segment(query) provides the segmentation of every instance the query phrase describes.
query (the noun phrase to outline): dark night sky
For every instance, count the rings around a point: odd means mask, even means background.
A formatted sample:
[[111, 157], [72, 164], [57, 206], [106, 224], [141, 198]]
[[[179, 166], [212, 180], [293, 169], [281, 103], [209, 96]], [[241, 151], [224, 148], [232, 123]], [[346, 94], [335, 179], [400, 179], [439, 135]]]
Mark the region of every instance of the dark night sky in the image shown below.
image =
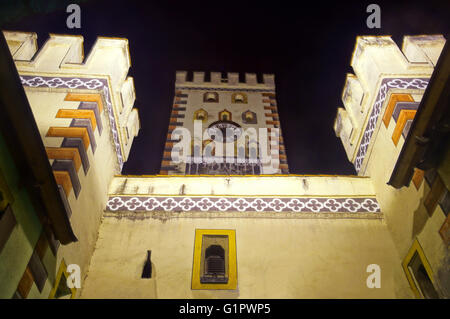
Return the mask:
[[[450, 1], [399, 1], [394, 2], [372, 1], [347, 2], [301, 1], [280, 2], [246, 1], [201, 2], [195, 1], [126, 1], [89, 1], [81, 3], [81, 29], [68, 29], [65, 22], [68, 14], [61, 10], [45, 14], [34, 14], [4, 25], [2, 29], [37, 32], [40, 48], [50, 33], [79, 34], [84, 36], [86, 57], [97, 36], [125, 37], [129, 39], [132, 66], [129, 75], [134, 77], [137, 98], [134, 106], [138, 108], [142, 127], [132, 146], [130, 157], [123, 170], [123, 174], [158, 174], [169, 120], [174, 90], [175, 70], [269, 73], [275, 73], [278, 106], [290, 171], [296, 174], [355, 174], [353, 165], [348, 161], [340, 141], [335, 135], [332, 127], [337, 108], [343, 104], [340, 99], [346, 73], [353, 71], [349, 65], [356, 35], [392, 35], [397, 44], [401, 45], [402, 35], [427, 34], [443, 34], [448, 39], [450, 12]], [[381, 29], [369, 29], [366, 25], [366, 8], [371, 2], [381, 5]]]

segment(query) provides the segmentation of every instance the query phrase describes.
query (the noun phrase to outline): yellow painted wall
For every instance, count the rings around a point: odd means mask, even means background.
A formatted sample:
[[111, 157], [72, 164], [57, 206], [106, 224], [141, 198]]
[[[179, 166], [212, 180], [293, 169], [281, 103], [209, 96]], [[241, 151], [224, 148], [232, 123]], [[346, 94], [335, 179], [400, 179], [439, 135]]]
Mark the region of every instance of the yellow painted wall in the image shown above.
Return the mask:
[[[108, 116], [106, 110], [100, 114], [104, 128], [101, 137], [97, 128], [94, 132], [97, 148], [94, 154], [90, 146], [87, 150], [90, 168], [86, 176], [82, 167], [78, 170], [78, 175], [81, 186], [81, 191], [78, 198], [76, 198], [73, 189], [67, 197], [72, 211], [70, 219], [71, 224], [78, 241], [67, 245], [60, 245], [57, 258], [57, 263], [54, 271], [56, 272], [63, 257], [67, 264], [79, 264], [82, 273], [81, 278], [85, 277], [97, 238], [102, 212], [106, 204], [109, 184], [113, 177], [117, 167], [115, 150], [111, 141]], [[27, 88], [26, 93], [45, 146], [60, 146], [63, 138], [44, 137], [50, 126], [70, 126], [71, 119], [54, 118], [60, 108], [74, 109], [78, 107], [80, 102], [64, 101], [67, 92], [56, 92], [43, 89], [31, 89]], [[38, 297], [47, 298], [51, 287], [47, 287], [48, 281], [41, 295], [34, 284], [29, 298]]]
[[[100, 228], [99, 237], [88, 275], [81, 292], [81, 298], [397, 298], [409, 298], [413, 296], [401, 271], [400, 261], [385, 225], [381, 220], [284, 219], [220, 218], [169, 219], [164, 221], [153, 219], [134, 220], [123, 218], [105, 217]], [[236, 229], [238, 287], [236, 291], [191, 290], [191, 283], [195, 229]], [[374, 263], [381, 266], [381, 289], [370, 289], [365, 285], [368, 274], [365, 267]], [[140, 279], [147, 251], [152, 249], [153, 279]]]

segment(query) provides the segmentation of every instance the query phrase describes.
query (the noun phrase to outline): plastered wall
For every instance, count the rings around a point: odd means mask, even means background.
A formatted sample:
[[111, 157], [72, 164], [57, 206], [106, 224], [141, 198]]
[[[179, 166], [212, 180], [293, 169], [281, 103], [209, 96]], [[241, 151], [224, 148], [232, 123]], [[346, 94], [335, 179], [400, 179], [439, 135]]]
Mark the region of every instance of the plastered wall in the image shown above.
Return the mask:
[[[170, 219], [162, 221], [157, 219], [133, 220], [125, 218], [105, 217], [100, 229], [98, 241], [81, 297], [86, 298], [410, 298], [406, 280], [402, 277], [399, 260], [385, 224], [380, 220], [342, 220], [312, 219], [304, 220], [231, 218]], [[236, 229], [238, 289], [234, 291], [191, 290], [191, 282], [195, 229]], [[381, 289], [369, 289], [366, 284], [368, 265], [374, 263], [381, 267]], [[147, 249], [152, 251], [153, 278], [149, 279], [140, 279]]]

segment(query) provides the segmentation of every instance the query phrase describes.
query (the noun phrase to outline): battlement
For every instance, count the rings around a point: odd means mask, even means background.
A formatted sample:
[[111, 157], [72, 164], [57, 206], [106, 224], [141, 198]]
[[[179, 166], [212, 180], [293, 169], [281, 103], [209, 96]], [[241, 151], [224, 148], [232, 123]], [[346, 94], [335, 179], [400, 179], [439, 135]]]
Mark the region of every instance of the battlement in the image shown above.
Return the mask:
[[[387, 92], [379, 93], [383, 79], [389, 78], [396, 79], [428, 79], [431, 75], [446, 41], [442, 35], [419, 35], [417, 36], [404, 36], [401, 50], [390, 36], [361, 36], [357, 37], [355, 46], [350, 63], [355, 74], [347, 74], [341, 98], [344, 108], [339, 108], [336, 118], [334, 127], [336, 135], [340, 137], [345, 148], [349, 160], [353, 162], [357, 161], [359, 146], [363, 135], [369, 136], [364, 129], [370, 116], [371, 126], [373, 126], [378, 122], [376, 116], [379, 112]], [[407, 85], [407, 87], [398, 87], [397, 89], [405, 89], [414, 90], [419, 94], [424, 94], [422, 86]], [[375, 106], [380, 109], [373, 114], [371, 113]], [[364, 138], [365, 144], [368, 138]], [[376, 128], [372, 127], [371, 132]]]
[[3, 31], [14, 60], [19, 71], [27, 71], [32, 72], [36, 70], [40, 72], [59, 73], [68, 73], [105, 74], [109, 75], [112, 83], [115, 84], [125, 82], [131, 63], [129, 51], [128, 40], [124, 38], [98, 37], [94, 45], [85, 59], [83, 43], [85, 39], [79, 35], [64, 35], [50, 34], [44, 45], [39, 49], [36, 41], [37, 37], [36, 33], [8, 31]]
[[209, 72], [210, 80], [206, 82], [205, 76], [205, 72], [193, 72], [192, 82], [187, 80], [188, 76], [188, 71], [176, 71], [176, 86], [192, 85], [209, 86], [213, 85], [216, 86], [226, 86], [241, 87], [248, 86], [265, 88], [269, 88], [273, 89], [275, 86], [275, 78], [274, 74], [263, 74], [263, 83], [258, 83], [257, 79], [257, 75], [254, 73], [245, 73], [245, 82], [239, 82], [239, 73], [229, 72], [223, 78], [221, 72]]
[[[37, 34], [28, 32], [3, 31], [9, 48], [19, 73], [23, 77], [24, 85], [45, 87], [49, 83], [53, 83], [49, 87], [57, 89], [95, 89], [103, 92], [114, 141], [120, 165], [128, 158], [132, 140], [139, 132], [139, 120], [138, 113], [134, 106], [136, 96], [133, 78], [127, 76], [131, 65], [128, 40], [124, 38], [98, 37], [88, 55], [84, 55], [84, 38], [79, 35], [67, 35], [49, 34], [49, 37], [40, 49], [37, 45]], [[78, 78], [90, 80], [97, 85], [88, 86]], [[36, 76], [40, 84], [34, 83], [30, 77]]]
[[400, 49], [390, 36], [359, 36], [356, 41], [355, 48], [352, 55], [351, 65], [359, 81], [366, 91], [373, 91], [381, 74], [431, 74], [442, 50], [445, 43], [445, 38], [441, 35], [435, 35], [427, 36], [421, 35], [419, 36], [405, 36], [403, 39], [402, 49]]

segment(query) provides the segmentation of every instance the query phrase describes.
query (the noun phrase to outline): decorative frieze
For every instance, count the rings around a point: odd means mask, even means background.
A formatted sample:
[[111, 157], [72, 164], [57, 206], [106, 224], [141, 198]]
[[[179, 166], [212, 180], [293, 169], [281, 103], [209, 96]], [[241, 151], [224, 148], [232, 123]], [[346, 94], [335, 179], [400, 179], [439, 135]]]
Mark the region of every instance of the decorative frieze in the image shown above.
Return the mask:
[[201, 196], [197, 197], [191, 196], [158, 196], [154, 197], [142, 196], [111, 196], [107, 203], [106, 211], [148, 211], [183, 212], [195, 211], [210, 212], [297, 212], [320, 213], [324, 212], [341, 213], [380, 213], [380, 207], [375, 197], [222, 197], [218, 196], [210, 197]]
[[[22, 85], [35, 88], [43, 87], [54, 88], [81, 89], [93, 90], [97, 93], [100, 91], [103, 95], [105, 101], [111, 128], [111, 132], [114, 143], [120, 170], [123, 168], [123, 157], [120, 144], [118, 130], [115, 119], [111, 100], [111, 96], [107, 81], [108, 80], [102, 78], [64, 77], [50, 77], [31, 75], [20, 75]], [[93, 102], [98, 100], [88, 100], [84, 98], [79, 101], [89, 102]], [[99, 103], [100, 113], [102, 110], [102, 103]]]
[[365, 157], [367, 153], [373, 134], [377, 126], [378, 119], [382, 109], [384, 102], [388, 95], [388, 91], [393, 88], [400, 89], [416, 89], [425, 90], [428, 84], [429, 78], [386, 78], [382, 80], [378, 93], [363, 134], [354, 163], [355, 168], [358, 173], [360, 171]]

